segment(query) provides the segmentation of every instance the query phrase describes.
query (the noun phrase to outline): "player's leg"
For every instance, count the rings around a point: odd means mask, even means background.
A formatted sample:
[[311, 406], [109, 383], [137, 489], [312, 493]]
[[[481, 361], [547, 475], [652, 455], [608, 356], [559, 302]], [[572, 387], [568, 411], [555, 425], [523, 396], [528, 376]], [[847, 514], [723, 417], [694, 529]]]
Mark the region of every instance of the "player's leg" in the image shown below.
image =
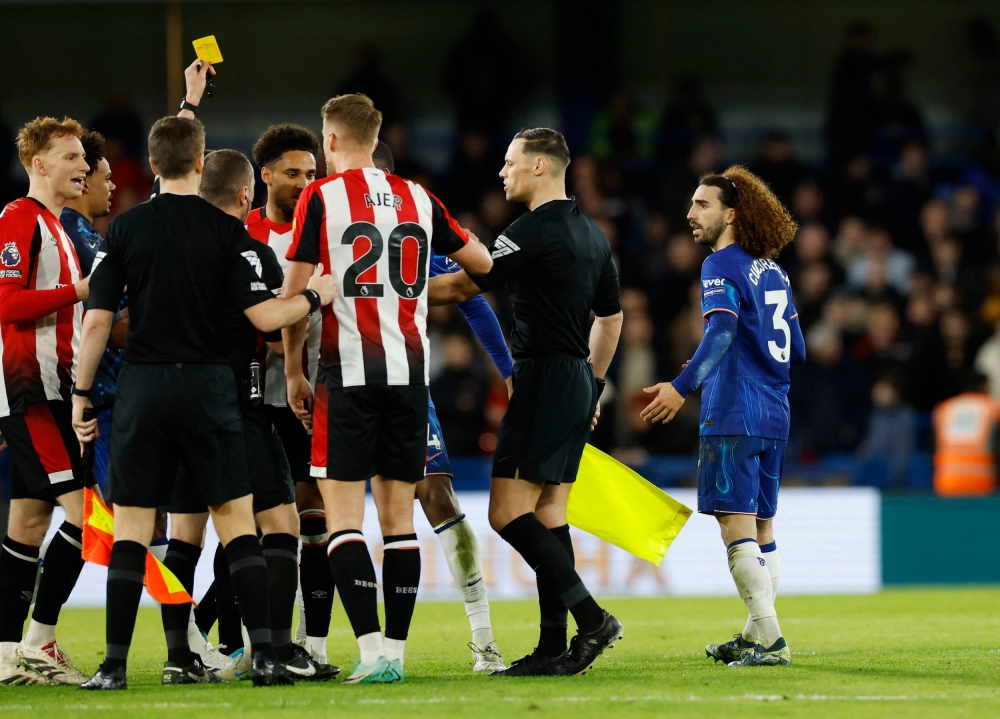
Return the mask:
[[127, 661], [142, 592], [147, 550], [152, 538], [156, 512], [155, 508], [128, 506], [113, 504], [114, 520], [114, 539], [108, 567], [106, 611], [106, 656], [97, 672], [80, 686], [87, 690], [127, 689], [126, 675]]
[[334, 598], [334, 584], [327, 555], [329, 543], [322, 497], [315, 479], [311, 481], [296, 481], [296, 506], [299, 512], [300, 539], [301, 543], [299, 571], [302, 605], [296, 639], [316, 661], [327, 663], [326, 646]]
[[21, 667], [17, 651], [21, 639], [25, 620], [28, 615], [37, 574], [39, 550], [51, 519], [52, 504], [45, 501], [16, 496], [27, 492], [17, 475], [16, 467], [12, 462], [11, 483], [11, 498], [8, 519], [8, 532], [0, 548], [0, 685], [17, 685], [50, 684], [49, 679], [33, 670]]
[[[771, 580], [771, 599], [775, 602], [780, 578], [780, 559], [773, 533], [772, 520], [757, 518], [756, 523], [758, 544], [761, 550], [761, 554], [766, 563]], [[749, 642], [756, 643], [756, 636], [752, 619], [748, 616], [747, 622], [742, 633], [743, 638]]]
[[318, 382], [314, 399], [311, 469], [323, 498], [329, 537], [328, 559], [332, 577], [359, 645], [360, 662], [344, 683], [381, 683], [393, 680], [385, 655], [377, 608], [377, 583], [374, 565], [362, 532], [365, 507], [365, 487], [367, 479], [375, 475], [381, 405], [381, 395], [377, 387], [359, 387], [330, 389]]
[[473, 653], [474, 671], [492, 672], [504, 669], [505, 665], [494, 640], [483, 572], [483, 566], [478, 541], [459, 505], [452, 486], [450, 460], [433, 402], [428, 401], [427, 464], [424, 479], [417, 484], [416, 492], [424, 513], [441, 542], [450, 571], [462, 597], [473, 635], [470, 647]]
[[[191, 606], [187, 604], [161, 604], [161, 615], [168, 652], [168, 656], [163, 668], [162, 681], [163, 685], [178, 684], [204, 683], [210, 680], [209, 672], [200, 655], [191, 645], [189, 637]], [[179, 512], [180, 507], [175, 507], [170, 516], [170, 537], [163, 563], [178, 579], [189, 594], [193, 595], [195, 571], [204, 544], [208, 513], [202, 505], [193, 512]], [[178, 487], [183, 487], [186, 483], [180, 480]]]
[[[542, 581], [541, 575], [536, 577], [540, 614], [540, 627], [539, 640], [536, 651], [553, 658], [562, 656], [567, 650], [568, 611], [555, 590], [549, 583]], [[537, 517], [560, 542], [567, 554], [571, 563], [575, 564], [575, 556], [569, 527], [566, 517], [566, 505], [572, 484], [567, 483], [558, 485], [546, 485], [543, 489], [535, 511]]]
[[757, 513], [768, 509], [760, 506], [762, 466], [766, 465], [770, 440], [755, 437], [734, 436], [702, 439], [711, 441], [711, 451], [718, 454], [719, 460], [714, 465], [717, 470], [711, 477], [715, 488], [705, 487], [699, 476], [699, 511], [704, 511], [701, 494], [703, 489], [714, 498], [711, 502], [720, 525], [723, 541], [726, 546], [730, 572], [753, 621], [756, 644], [753, 650], [744, 653], [741, 658], [729, 663], [739, 665], [774, 664], [790, 664], [790, 653], [782, 636], [773, 602], [770, 576], [757, 539]]
[[[28, 406], [21, 420], [25, 431], [23, 435], [16, 431], [7, 439], [13, 450], [16, 443], [21, 451], [14, 455], [14, 463], [25, 471], [25, 478], [31, 483], [32, 478], [41, 491], [34, 497], [61, 505], [66, 517], [47, 547], [39, 581], [32, 618], [25, 636], [17, 650], [21, 663], [48, 677], [52, 682], [64, 684], [80, 684], [87, 678], [71, 664], [69, 657], [56, 641], [56, 626], [62, 605], [68, 600], [83, 567], [82, 550], [83, 470], [79, 455], [79, 445], [72, 429], [69, 405], [62, 401], [52, 401]], [[50, 521], [45, 517], [45, 530]]]
[[586, 670], [622, 633], [621, 623], [597, 604], [575, 570], [574, 564], [561, 541], [539, 519], [535, 512], [546, 483], [559, 484], [573, 482], [587, 440], [597, 399], [597, 389], [591, 365], [582, 360], [553, 359], [518, 363], [515, 367], [514, 390], [507, 413], [502, 421], [494, 460], [489, 512], [491, 526], [533, 567], [540, 582], [547, 583], [573, 616], [578, 626], [578, 635], [572, 639], [568, 656], [553, 659], [535, 652], [513, 664], [503, 675], [575, 674]]

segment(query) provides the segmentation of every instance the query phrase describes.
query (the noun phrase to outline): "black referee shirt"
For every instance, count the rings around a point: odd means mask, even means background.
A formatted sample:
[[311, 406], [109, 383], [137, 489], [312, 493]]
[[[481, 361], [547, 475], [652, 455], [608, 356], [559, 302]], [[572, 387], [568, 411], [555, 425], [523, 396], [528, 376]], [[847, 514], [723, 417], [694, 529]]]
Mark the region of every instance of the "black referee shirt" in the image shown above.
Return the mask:
[[[246, 316], [238, 297], [231, 297], [225, 314], [226, 344], [230, 363], [237, 377], [242, 380], [249, 380], [251, 363], [260, 359], [258, 355], [258, 338], [259, 332]], [[252, 247], [258, 259], [253, 265], [256, 275], [274, 297], [280, 296], [283, 280], [283, 272], [273, 249], [263, 242], [252, 240]], [[264, 337], [271, 341], [281, 341], [281, 333], [280, 331]]]
[[232, 301], [242, 310], [274, 297], [256, 271], [261, 262], [242, 224], [196, 195], [161, 194], [115, 218], [94, 264], [90, 282], [89, 308], [116, 310], [124, 288], [128, 287], [130, 320], [124, 357], [130, 362], [161, 363], [225, 363], [229, 360], [225, 327], [226, 309]]
[[543, 204], [519, 217], [495, 240], [492, 250], [493, 268], [487, 276], [470, 276], [484, 291], [504, 281], [513, 304], [512, 354], [515, 359], [534, 359], [558, 355], [586, 358], [590, 355], [588, 335], [591, 309], [598, 316], [614, 315], [621, 310], [619, 279], [608, 240], [597, 224], [581, 212], [573, 200], [555, 200]]

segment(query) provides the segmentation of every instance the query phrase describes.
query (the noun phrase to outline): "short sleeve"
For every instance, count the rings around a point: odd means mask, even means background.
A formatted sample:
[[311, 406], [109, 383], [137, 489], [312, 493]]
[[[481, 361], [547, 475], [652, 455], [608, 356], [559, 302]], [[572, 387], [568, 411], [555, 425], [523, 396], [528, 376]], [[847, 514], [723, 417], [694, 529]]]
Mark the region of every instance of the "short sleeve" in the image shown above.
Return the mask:
[[531, 236], [532, 225], [535, 220], [531, 213], [526, 213], [497, 237], [490, 249], [493, 262], [492, 270], [486, 275], [469, 275], [483, 291], [489, 290], [498, 284], [509, 280], [515, 276], [529, 260], [534, 246]]
[[272, 248], [265, 244], [259, 242], [254, 244], [260, 258], [262, 267], [262, 278], [265, 284], [274, 296], [280, 296], [283, 282], [283, 272], [278, 260]]
[[41, 237], [37, 215], [20, 212], [8, 209], [0, 218], [0, 285], [12, 284], [27, 287], [30, 281], [33, 253], [37, 254], [41, 245]]
[[728, 312], [738, 317], [740, 312], [740, 294], [735, 272], [713, 255], [708, 257], [703, 264], [701, 277], [702, 287], [702, 313], [706, 316], [714, 312]]
[[598, 283], [592, 308], [598, 317], [604, 317], [616, 314], [621, 311], [621, 301], [618, 269], [610, 252], [608, 257], [603, 267]]
[[451, 216], [441, 201], [428, 191], [424, 190], [431, 201], [432, 209], [432, 230], [431, 245], [434, 251], [442, 255], [449, 255], [463, 248], [469, 241], [468, 233], [463, 229], [459, 225]]
[[234, 257], [230, 264], [228, 277], [228, 286], [230, 295], [241, 310], [254, 306], [275, 297], [264, 278], [264, 264], [250, 237], [246, 235], [246, 242], [241, 245], [238, 255]]
[[325, 215], [325, 205], [321, 194], [316, 189], [322, 184], [314, 182], [303, 191], [297, 202], [293, 218], [293, 236], [286, 255], [289, 260], [315, 265], [319, 263], [319, 249], [326, 240]]
[[121, 235], [123, 231], [121, 221], [117, 218], [111, 222], [106, 237], [101, 243], [95, 256], [90, 275], [88, 309], [99, 309], [115, 312], [119, 311], [126, 282], [123, 242]]

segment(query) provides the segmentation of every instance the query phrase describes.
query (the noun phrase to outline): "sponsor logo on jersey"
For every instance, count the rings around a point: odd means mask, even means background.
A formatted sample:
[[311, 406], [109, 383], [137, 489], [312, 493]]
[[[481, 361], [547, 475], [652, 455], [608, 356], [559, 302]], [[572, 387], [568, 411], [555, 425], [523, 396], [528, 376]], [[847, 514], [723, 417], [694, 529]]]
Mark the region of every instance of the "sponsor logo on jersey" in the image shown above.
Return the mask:
[[0, 261], [2, 261], [3, 265], [9, 267], [17, 266], [21, 262], [21, 257], [19, 251], [15, 242], [6, 242], [0, 254]]
[[495, 259], [504, 256], [510, 255], [521, 249], [518, 245], [504, 235], [500, 235], [495, 241], [491, 255], [491, 257]]
[[241, 254], [248, 262], [255, 271], [258, 277], [262, 277], [262, 264], [256, 252], [252, 250], [243, 252]]

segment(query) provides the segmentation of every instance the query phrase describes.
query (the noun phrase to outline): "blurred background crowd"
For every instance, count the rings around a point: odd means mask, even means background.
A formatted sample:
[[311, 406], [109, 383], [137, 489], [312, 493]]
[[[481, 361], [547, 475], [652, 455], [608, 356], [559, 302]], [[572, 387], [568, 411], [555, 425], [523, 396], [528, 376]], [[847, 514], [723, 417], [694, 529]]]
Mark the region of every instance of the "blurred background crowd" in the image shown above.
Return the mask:
[[[693, 394], [670, 426], [649, 426], [638, 415], [649, 399], [642, 389], [675, 377], [702, 337], [699, 274], [705, 251], [694, 244], [685, 215], [699, 176], [738, 161], [764, 177], [801, 225], [795, 242], [777, 260], [791, 277], [808, 351], [808, 362], [793, 370], [790, 396], [792, 427], [788, 448], [790, 474], [805, 480], [871, 483], [893, 488], [929, 486], [934, 440], [930, 413], [940, 402], [972, 389], [1000, 397], [1000, 41], [993, 21], [981, 16], [964, 21], [962, 40], [971, 71], [967, 106], [943, 137], [907, 84], [919, 49], [886, 47], [871, 23], [859, 20], [831, 29], [841, 46], [824, 69], [824, 113], [809, 131], [816, 142], [804, 142], [801, 124], [756, 122], [751, 131], [728, 131], [712, 98], [712, 78], [690, 73], [670, 78], [659, 105], [643, 100], [625, 83], [598, 77], [606, 89], [596, 97], [565, 90], [601, 70], [581, 66], [581, 78], [562, 78], [557, 113], [541, 117], [568, 134], [574, 158], [569, 170], [570, 192], [609, 237], [620, 267], [625, 322], [593, 444], [668, 481], [690, 482], [698, 436], [698, 396]], [[394, 151], [397, 174], [425, 184], [444, 201], [458, 221], [489, 243], [525, 208], [506, 203], [498, 173], [511, 132], [525, 116], [520, 110], [535, 88], [518, 47], [531, 39], [485, 7], [449, 46], [437, 88], [451, 107], [445, 149], [428, 149], [425, 128], [376, 43], [360, 45], [330, 93], [365, 91], [385, 114], [381, 137]], [[454, 307], [432, 310], [432, 391], [451, 455], [490, 456], [506, 403], [504, 384]], [[143, 140], [155, 116], [139, 111], [126, 93], [112, 92], [87, 124], [105, 135], [116, 186], [115, 213], [148, 197], [150, 181]], [[25, 191], [12, 146], [12, 127], [0, 127], [0, 199], [7, 201]], [[507, 331], [510, 306], [502, 292], [489, 297]], [[233, 142], [243, 150], [255, 139], [248, 135]], [[223, 88], [229, 66], [221, 66], [219, 84]], [[212, 144], [212, 119], [205, 115]]]

